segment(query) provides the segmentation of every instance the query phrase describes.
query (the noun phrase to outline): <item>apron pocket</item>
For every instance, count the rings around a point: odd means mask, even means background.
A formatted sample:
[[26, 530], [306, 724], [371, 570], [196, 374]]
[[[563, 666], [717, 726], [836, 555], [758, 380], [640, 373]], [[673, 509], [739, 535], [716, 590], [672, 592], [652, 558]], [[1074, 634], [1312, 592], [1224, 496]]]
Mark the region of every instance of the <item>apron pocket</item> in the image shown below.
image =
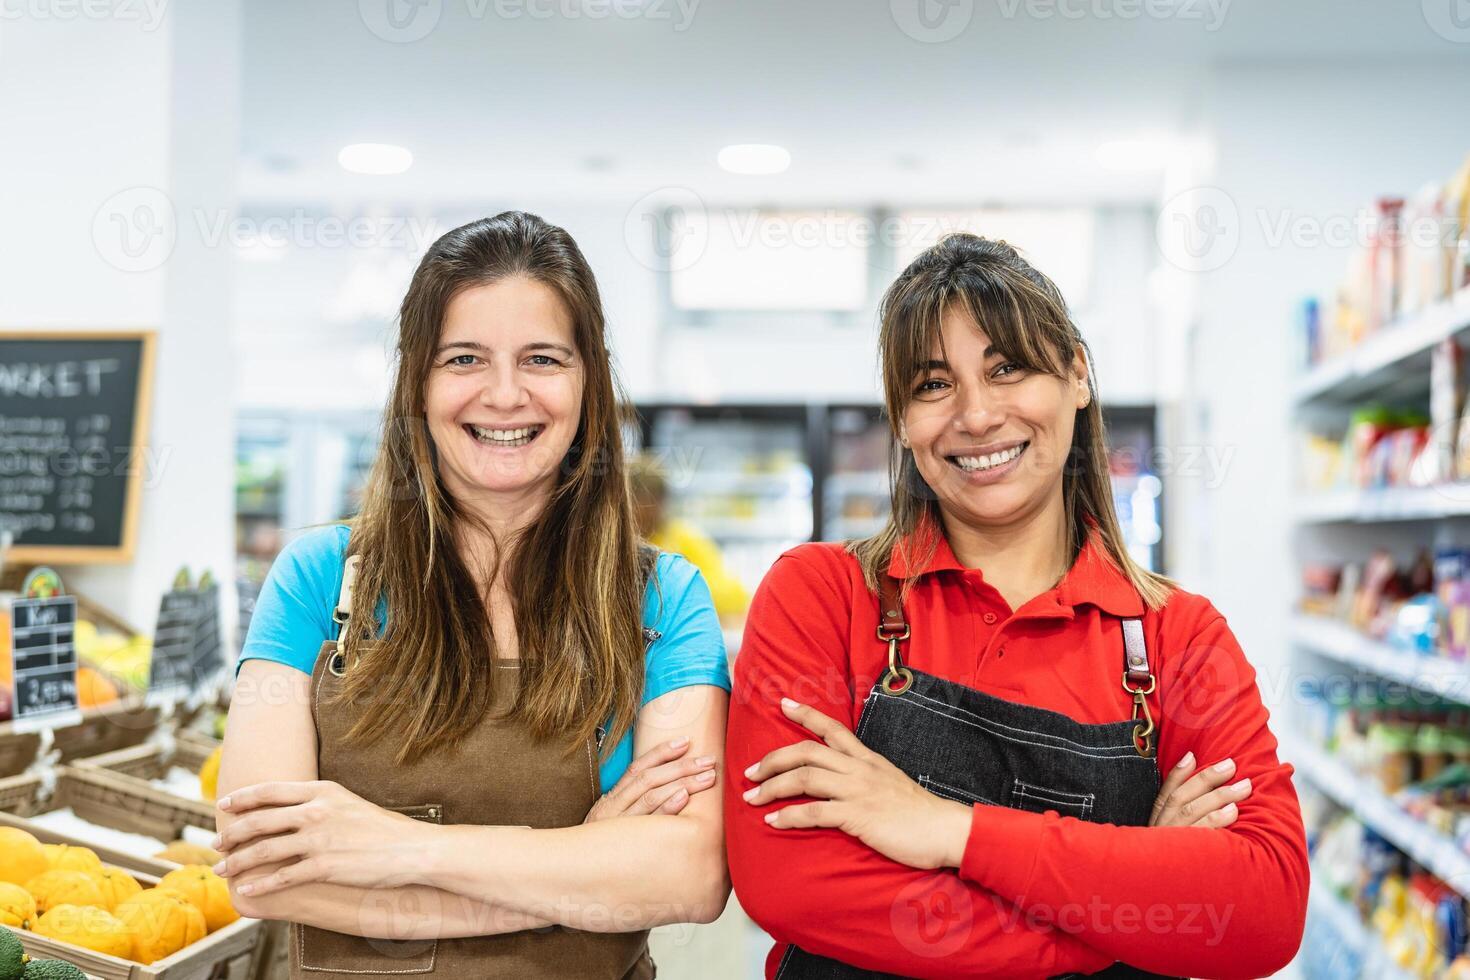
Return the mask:
[[1090, 819], [1095, 805], [1095, 793], [1077, 794], [1039, 786], [1014, 778], [1009, 803], [1012, 808], [1040, 813], [1052, 810], [1064, 816], [1070, 816], [1085, 820]]
[[[438, 939], [401, 940], [388, 938], [366, 938], [293, 923], [295, 953], [302, 971], [319, 971], [331, 974], [364, 974], [368, 975], [425, 974], [434, 972]], [[406, 932], [409, 926], [436, 914], [437, 910], [421, 908], [417, 904], [390, 898], [386, 890], [380, 899], [370, 892], [363, 902], [370, 909], [376, 902], [388, 912], [390, 925]], [[443, 824], [443, 808], [441, 804], [423, 804], [413, 806], [384, 808], [427, 822]]]
[[917, 781], [921, 787], [938, 796], [959, 802], [968, 804], [981, 803], [989, 805], [996, 805], [993, 801], [964, 789], [936, 780], [926, 774], [920, 774]]

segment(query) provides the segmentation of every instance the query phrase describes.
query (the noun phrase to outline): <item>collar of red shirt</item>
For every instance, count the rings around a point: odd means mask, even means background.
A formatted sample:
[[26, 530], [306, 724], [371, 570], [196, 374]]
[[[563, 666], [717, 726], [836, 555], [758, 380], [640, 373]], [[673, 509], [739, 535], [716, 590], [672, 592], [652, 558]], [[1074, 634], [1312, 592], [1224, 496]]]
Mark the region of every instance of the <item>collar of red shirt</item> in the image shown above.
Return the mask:
[[[1092, 519], [1088, 519], [1089, 535], [1075, 562], [1055, 588], [1035, 597], [1023, 606], [1027, 615], [1073, 617], [1076, 605], [1091, 604], [1109, 614], [1124, 618], [1135, 618], [1143, 615], [1145, 607], [1141, 596], [1111, 558]], [[917, 555], [925, 551], [925, 535], [934, 531], [933, 525], [922, 526], [895, 546], [890, 556], [889, 574], [895, 578], [918, 577], [945, 571], [970, 571], [979, 576], [979, 570], [968, 570], [957, 560], [946, 537], [940, 532], [932, 559], [922, 568], [911, 571], [903, 555], [904, 551]]]

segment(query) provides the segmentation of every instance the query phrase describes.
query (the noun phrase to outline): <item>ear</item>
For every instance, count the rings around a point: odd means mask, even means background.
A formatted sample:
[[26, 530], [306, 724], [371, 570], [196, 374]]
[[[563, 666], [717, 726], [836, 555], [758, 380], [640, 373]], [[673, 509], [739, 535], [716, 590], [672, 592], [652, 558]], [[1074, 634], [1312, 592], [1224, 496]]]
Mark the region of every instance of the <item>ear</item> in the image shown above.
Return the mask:
[[1076, 406], [1079, 410], [1086, 407], [1091, 402], [1090, 374], [1090, 366], [1084, 351], [1080, 346], [1074, 355], [1071, 367], [1071, 375], [1076, 395]]
[[906, 448], [909, 448], [909, 443], [906, 430], [906, 425], [902, 422], [899, 423], [898, 439], [901, 445]]

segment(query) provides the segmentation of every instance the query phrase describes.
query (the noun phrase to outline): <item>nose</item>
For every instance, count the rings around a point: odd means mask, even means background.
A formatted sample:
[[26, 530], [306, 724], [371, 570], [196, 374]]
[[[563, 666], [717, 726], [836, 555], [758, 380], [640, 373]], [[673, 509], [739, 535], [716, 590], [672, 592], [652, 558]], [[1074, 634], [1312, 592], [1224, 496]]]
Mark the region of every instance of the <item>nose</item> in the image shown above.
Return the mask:
[[502, 361], [484, 374], [484, 382], [480, 394], [480, 404], [491, 410], [508, 413], [525, 405], [529, 398], [528, 393], [513, 365]]
[[982, 437], [1005, 420], [1005, 412], [1002, 402], [990, 389], [988, 385], [962, 385], [954, 402], [955, 411], [951, 424], [955, 431], [974, 437]]

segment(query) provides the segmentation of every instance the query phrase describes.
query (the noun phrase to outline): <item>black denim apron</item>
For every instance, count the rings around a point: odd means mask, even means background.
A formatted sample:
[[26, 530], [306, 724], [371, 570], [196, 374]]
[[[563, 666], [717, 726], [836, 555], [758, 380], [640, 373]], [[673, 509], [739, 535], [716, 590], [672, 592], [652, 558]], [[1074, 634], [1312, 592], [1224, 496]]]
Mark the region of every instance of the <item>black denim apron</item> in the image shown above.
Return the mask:
[[[911, 635], [898, 600], [897, 582], [884, 575], [880, 592], [879, 640], [889, 645], [889, 667], [866, 699], [855, 734], [862, 743], [880, 753], [931, 793], [967, 804], [981, 803], [1040, 813], [1050, 810], [1091, 822], [1133, 826], [1147, 826], [1161, 783], [1155, 759], [1154, 724], [1144, 697], [1155, 689], [1140, 619], [1121, 620], [1124, 639], [1123, 688], [1134, 698], [1133, 718], [1105, 724], [1084, 724], [1057, 712], [1004, 700], [904, 665], [898, 646]], [[778, 966], [775, 980], [869, 980], [897, 976], [855, 967], [790, 946]], [[1159, 976], [1119, 963], [1090, 976], [1134, 980]]]

